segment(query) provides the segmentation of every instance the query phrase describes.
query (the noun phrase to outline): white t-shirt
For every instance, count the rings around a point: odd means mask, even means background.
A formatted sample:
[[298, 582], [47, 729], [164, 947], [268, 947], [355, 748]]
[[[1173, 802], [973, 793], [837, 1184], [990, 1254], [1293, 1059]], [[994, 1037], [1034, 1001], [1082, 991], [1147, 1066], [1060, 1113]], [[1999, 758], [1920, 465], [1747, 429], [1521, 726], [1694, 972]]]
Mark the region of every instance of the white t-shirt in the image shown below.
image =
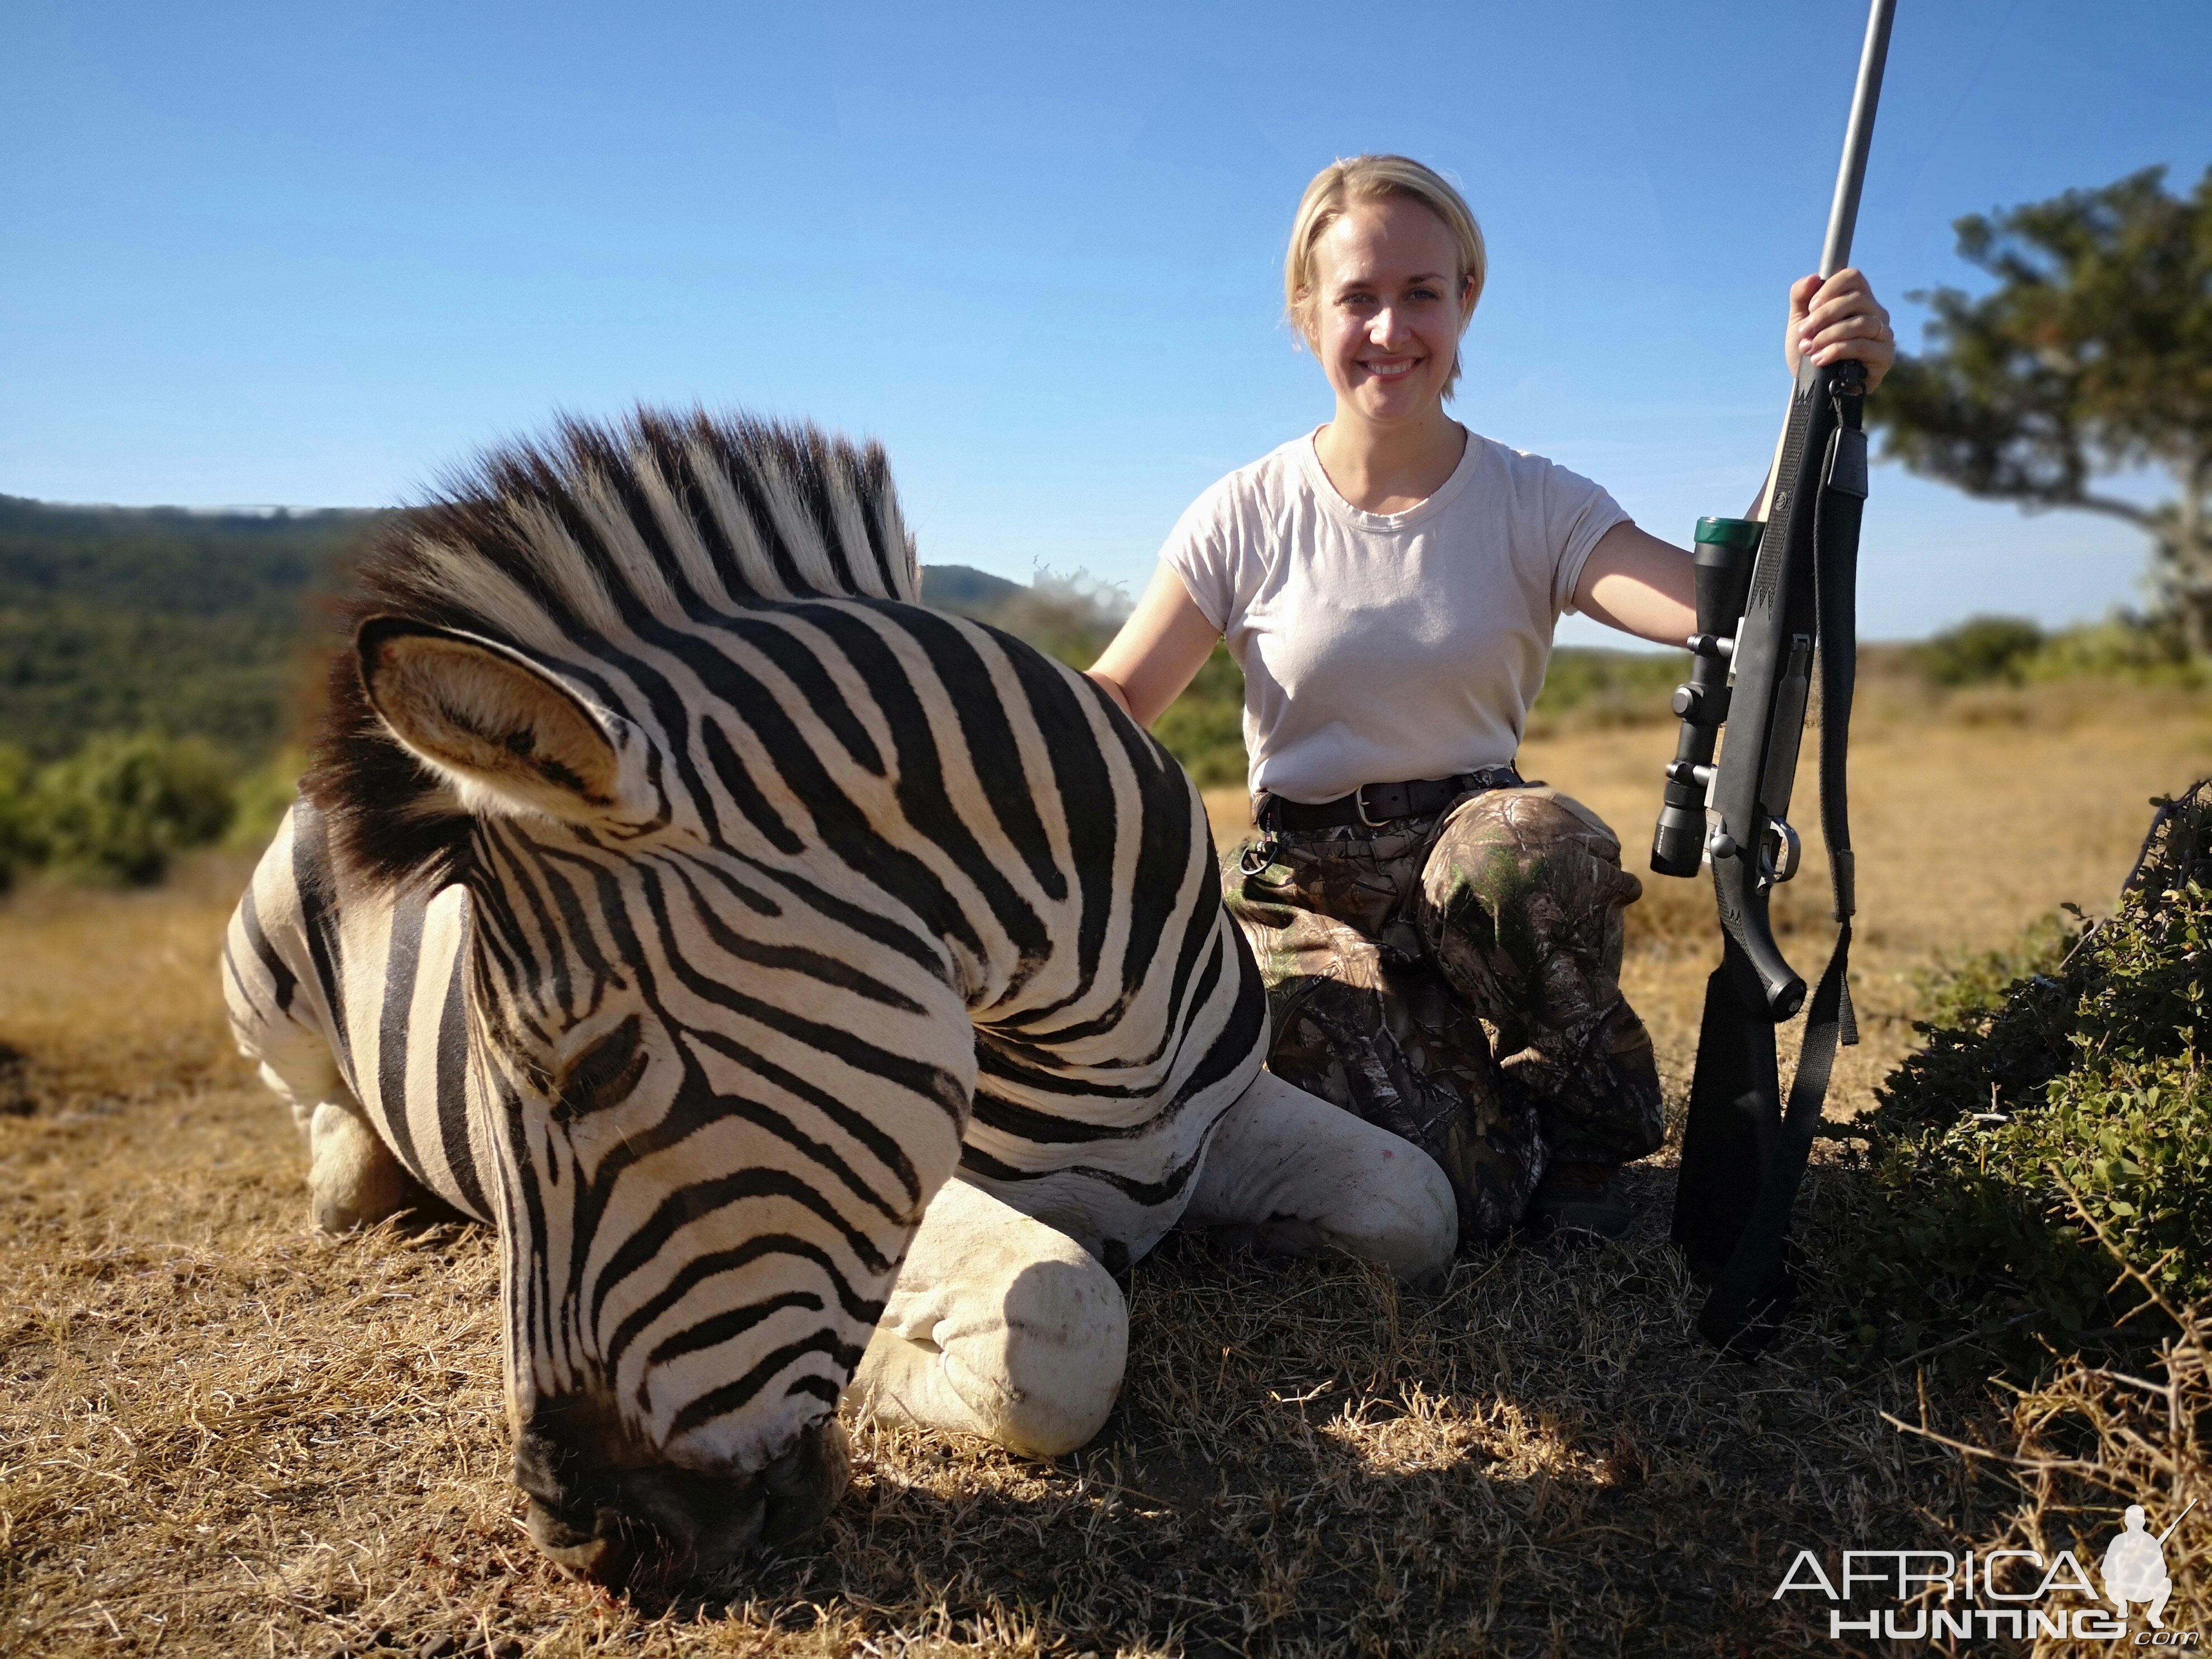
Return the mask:
[[1351, 506], [1329, 483], [1308, 434], [1215, 483], [1181, 517], [1161, 552], [1243, 671], [1250, 787], [1307, 804], [1334, 799], [1365, 783], [1439, 777], [1512, 761], [1546, 670], [1558, 617], [1568, 609], [1588, 556], [1601, 537], [1629, 517], [1601, 486], [1552, 462], [1470, 433], [1460, 465], [1436, 494], [1406, 513], [1377, 515]]

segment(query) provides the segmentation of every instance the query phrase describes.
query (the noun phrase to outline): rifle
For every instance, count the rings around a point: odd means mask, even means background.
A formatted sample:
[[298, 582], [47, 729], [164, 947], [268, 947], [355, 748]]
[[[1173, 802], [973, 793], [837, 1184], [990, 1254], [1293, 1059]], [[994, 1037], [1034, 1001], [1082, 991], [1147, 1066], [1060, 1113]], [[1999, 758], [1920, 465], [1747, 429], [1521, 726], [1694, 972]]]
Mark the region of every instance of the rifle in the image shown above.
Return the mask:
[[[1673, 696], [1682, 726], [1654, 839], [1652, 869], [1683, 878], [1711, 865], [1723, 939], [1723, 962], [1708, 980], [1672, 1231], [1696, 1273], [1712, 1283], [1698, 1328], [1716, 1346], [1762, 1346], [1794, 1290], [1784, 1256], [1790, 1215], [1820, 1115], [1837, 1047], [1858, 1040], [1847, 981], [1854, 894], [1847, 812], [1846, 746], [1856, 666], [1855, 568], [1868, 474], [1863, 366], [1849, 359], [1820, 368], [1802, 358], [1762, 498], [1751, 519], [1701, 519], [1696, 532], [1692, 673]], [[1837, 945], [1811, 1000], [1798, 1069], [1785, 1108], [1779, 1091], [1774, 1027], [1806, 1006], [1806, 986], [1778, 947], [1768, 914], [1772, 888], [1796, 874], [1802, 845], [1788, 811], [1815, 668], [1820, 689], [1820, 814], [1833, 879]], [[1891, 27], [1893, 0], [1873, 0], [1820, 268], [1824, 279], [1847, 264]]]

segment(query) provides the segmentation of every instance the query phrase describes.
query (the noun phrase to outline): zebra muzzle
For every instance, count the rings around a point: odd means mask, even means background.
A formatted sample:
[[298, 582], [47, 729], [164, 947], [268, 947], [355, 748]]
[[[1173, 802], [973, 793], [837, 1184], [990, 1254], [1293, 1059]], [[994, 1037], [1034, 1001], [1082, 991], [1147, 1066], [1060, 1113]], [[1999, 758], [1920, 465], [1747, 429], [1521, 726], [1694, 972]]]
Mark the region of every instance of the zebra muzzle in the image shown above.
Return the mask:
[[850, 1443], [833, 1417], [808, 1428], [786, 1454], [750, 1476], [726, 1477], [663, 1465], [594, 1469], [541, 1431], [526, 1432], [515, 1445], [514, 1480], [530, 1498], [526, 1525], [534, 1542], [564, 1571], [610, 1585], [672, 1584], [710, 1578], [744, 1564], [763, 1547], [779, 1547], [805, 1537], [824, 1520], [850, 1480]]

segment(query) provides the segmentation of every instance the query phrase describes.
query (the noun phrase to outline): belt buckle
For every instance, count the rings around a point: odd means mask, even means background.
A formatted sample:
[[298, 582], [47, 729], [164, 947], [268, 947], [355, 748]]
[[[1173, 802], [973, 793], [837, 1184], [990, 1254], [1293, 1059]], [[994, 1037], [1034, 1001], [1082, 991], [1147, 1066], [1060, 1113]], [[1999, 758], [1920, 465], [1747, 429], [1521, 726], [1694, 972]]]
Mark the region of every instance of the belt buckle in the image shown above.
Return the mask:
[[1366, 795], [1368, 786], [1361, 785], [1353, 793], [1355, 808], [1359, 821], [1364, 826], [1378, 830], [1385, 828], [1390, 820], [1387, 818], [1378, 820], [1370, 816], [1367, 806]]

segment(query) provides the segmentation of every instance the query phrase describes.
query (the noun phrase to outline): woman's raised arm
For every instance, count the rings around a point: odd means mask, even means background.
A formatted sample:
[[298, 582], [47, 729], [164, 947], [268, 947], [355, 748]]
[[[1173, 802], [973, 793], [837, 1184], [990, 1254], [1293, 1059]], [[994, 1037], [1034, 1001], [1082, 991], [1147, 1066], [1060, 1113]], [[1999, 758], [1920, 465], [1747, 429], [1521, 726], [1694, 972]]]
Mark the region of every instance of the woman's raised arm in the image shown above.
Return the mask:
[[1176, 700], [1202, 667], [1219, 635], [1193, 601], [1180, 575], [1164, 562], [1158, 568], [1134, 611], [1088, 672], [1139, 724], [1148, 726]]

